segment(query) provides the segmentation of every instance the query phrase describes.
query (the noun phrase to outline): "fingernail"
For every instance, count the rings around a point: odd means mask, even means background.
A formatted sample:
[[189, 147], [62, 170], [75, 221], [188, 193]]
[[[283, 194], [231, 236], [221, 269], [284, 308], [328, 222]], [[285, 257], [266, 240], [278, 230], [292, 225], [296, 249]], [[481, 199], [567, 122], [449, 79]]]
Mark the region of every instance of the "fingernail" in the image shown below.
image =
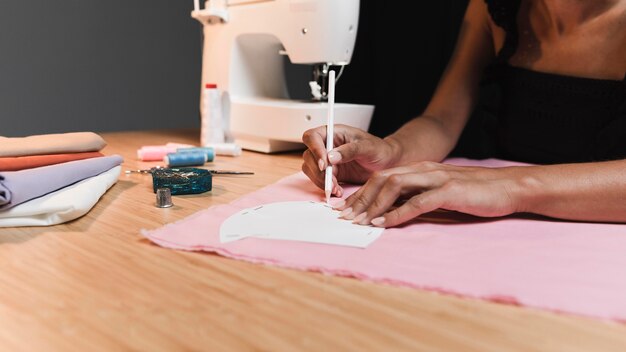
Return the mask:
[[336, 162], [340, 160], [341, 158], [341, 154], [337, 152], [332, 151], [328, 153], [328, 157], [329, 161], [334, 162]]
[[318, 166], [320, 170], [320, 171], [324, 171], [325, 167], [324, 163], [322, 159], [319, 159], [318, 162]]
[[354, 218], [353, 223], [359, 224], [360, 222], [366, 218], [367, 214], [365, 211]]
[[334, 206], [335, 209], [343, 207], [346, 203], [344, 199], [341, 199], [335, 203]]
[[385, 220], [385, 218], [383, 217], [377, 217], [371, 221], [372, 225], [377, 226], [382, 226], [384, 224]]
[[[343, 196], [343, 192], [344, 192], [342, 187], [338, 186], [337, 195], [337, 197], [341, 197]], [[345, 204], [345, 201], [344, 202]]]
[[339, 216], [344, 218], [348, 215], [352, 213], [353, 209], [350, 207], [349, 207], [345, 209], [339, 214]]

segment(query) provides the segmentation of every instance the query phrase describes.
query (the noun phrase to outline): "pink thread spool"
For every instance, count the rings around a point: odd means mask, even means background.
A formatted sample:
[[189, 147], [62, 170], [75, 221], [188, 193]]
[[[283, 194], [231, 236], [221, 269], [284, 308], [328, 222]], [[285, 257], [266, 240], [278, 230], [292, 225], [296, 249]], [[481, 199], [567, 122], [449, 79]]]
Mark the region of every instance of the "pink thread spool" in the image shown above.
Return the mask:
[[147, 146], [137, 150], [137, 156], [140, 160], [145, 161], [162, 161], [165, 156], [169, 153], [173, 153], [176, 152], [177, 147], [155, 146]]
[[174, 143], [170, 142], [165, 145], [153, 145], [143, 146], [137, 150], [137, 156], [139, 160], [144, 161], [162, 161], [165, 156], [169, 153], [176, 153], [178, 148], [184, 148], [195, 147], [191, 145], [179, 143]]

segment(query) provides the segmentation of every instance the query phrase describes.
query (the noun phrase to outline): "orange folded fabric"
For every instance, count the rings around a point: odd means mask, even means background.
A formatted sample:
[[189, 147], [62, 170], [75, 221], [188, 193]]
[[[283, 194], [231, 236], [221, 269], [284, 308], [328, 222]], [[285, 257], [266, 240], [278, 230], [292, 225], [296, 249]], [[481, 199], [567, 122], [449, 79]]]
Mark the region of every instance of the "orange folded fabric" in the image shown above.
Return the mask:
[[102, 157], [104, 155], [99, 152], [83, 152], [81, 153], [51, 154], [47, 155], [38, 155], [15, 157], [0, 157], [0, 171], [16, 171], [62, 163], [70, 161], [80, 160], [98, 157]]

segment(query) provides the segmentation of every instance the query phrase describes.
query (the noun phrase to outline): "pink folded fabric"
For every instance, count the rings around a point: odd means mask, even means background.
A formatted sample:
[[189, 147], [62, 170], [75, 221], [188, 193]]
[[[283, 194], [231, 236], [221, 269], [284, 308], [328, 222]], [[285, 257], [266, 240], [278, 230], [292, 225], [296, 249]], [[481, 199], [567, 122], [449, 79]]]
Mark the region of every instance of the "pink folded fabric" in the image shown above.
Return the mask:
[[11, 157], [48, 154], [71, 153], [100, 151], [106, 146], [106, 142], [97, 134], [90, 132], [72, 132], [74, 133], [53, 134], [37, 135], [25, 137], [0, 137], [0, 157]]
[[84, 152], [82, 153], [52, 154], [46, 155], [38, 155], [15, 157], [0, 157], [0, 171], [16, 171], [50, 165], [53, 165], [71, 161], [80, 160], [103, 156], [103, 154], [99, 152]]
[[[320, 200], [323, 194], [300, 172], [226, 205], [216, 206], [196, 213], [183, 220], [152, 231], [143, 230], [142, 234], [159, 245], [173, 249], [214, 252], [232, 258], [251, 262], [350, 277], [386, 284], [404, 286], [509, 304], [520, 305], [552, 311], [626, 322], [626, 225], [570, 222], [547, 219], [533, 216], [513, 216], [492, 219], [478, 218], [451, 212], [433, 212], [403, 227], [387, 229], [376, 242], [365, 249], [298, 242], [249, 238], [224, 244], [219, 241], [219, 225], [231, 215], [245, 208], [279, 201]], [[456, 164], [492, 167], [507, 166], [511, 163], [496, 160], [476, 161], [453, 159], [448, 162]], [[357, 187], [346, 187], [347, 193], [353, 192]]]

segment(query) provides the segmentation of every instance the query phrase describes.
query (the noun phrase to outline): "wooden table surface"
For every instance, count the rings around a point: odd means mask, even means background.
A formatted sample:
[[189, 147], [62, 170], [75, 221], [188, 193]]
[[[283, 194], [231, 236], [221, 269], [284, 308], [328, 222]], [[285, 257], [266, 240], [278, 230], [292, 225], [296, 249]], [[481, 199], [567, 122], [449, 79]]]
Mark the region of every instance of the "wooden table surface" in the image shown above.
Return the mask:
[[[0, 229], [0, 351], [320, 351], [389, 351], [406, 350], [429, 351], [626, 351], [626, 325], [456, 297], [318, 274], [251, 264], [208, 254], [168, 250], [155, 245], [140, 236], [140, 228], [153, 229], [185, 217], [201, 209], [228, 202], [300, 170], [300, 153], [268, 155], [246, 152], [240, 158], [220, 157], [212, 164], [217, 168], [256, 171], [256, 176], [215, 178], [213, 191], [207, 194], [174, 197], [174, 208], [155, 208], [150, 176], [121, 174], [118, 183], [108, 191], [90, 213], [77, 220], [58, 226]], [[108, 144], [105, 154], [121, 154], [125, 159], [123, 170], [152, 167], [158, 163], [137, 162], [135, 152], [139, 146], [170, 142], [197, 143], [198, 131], [102, 133]]]

